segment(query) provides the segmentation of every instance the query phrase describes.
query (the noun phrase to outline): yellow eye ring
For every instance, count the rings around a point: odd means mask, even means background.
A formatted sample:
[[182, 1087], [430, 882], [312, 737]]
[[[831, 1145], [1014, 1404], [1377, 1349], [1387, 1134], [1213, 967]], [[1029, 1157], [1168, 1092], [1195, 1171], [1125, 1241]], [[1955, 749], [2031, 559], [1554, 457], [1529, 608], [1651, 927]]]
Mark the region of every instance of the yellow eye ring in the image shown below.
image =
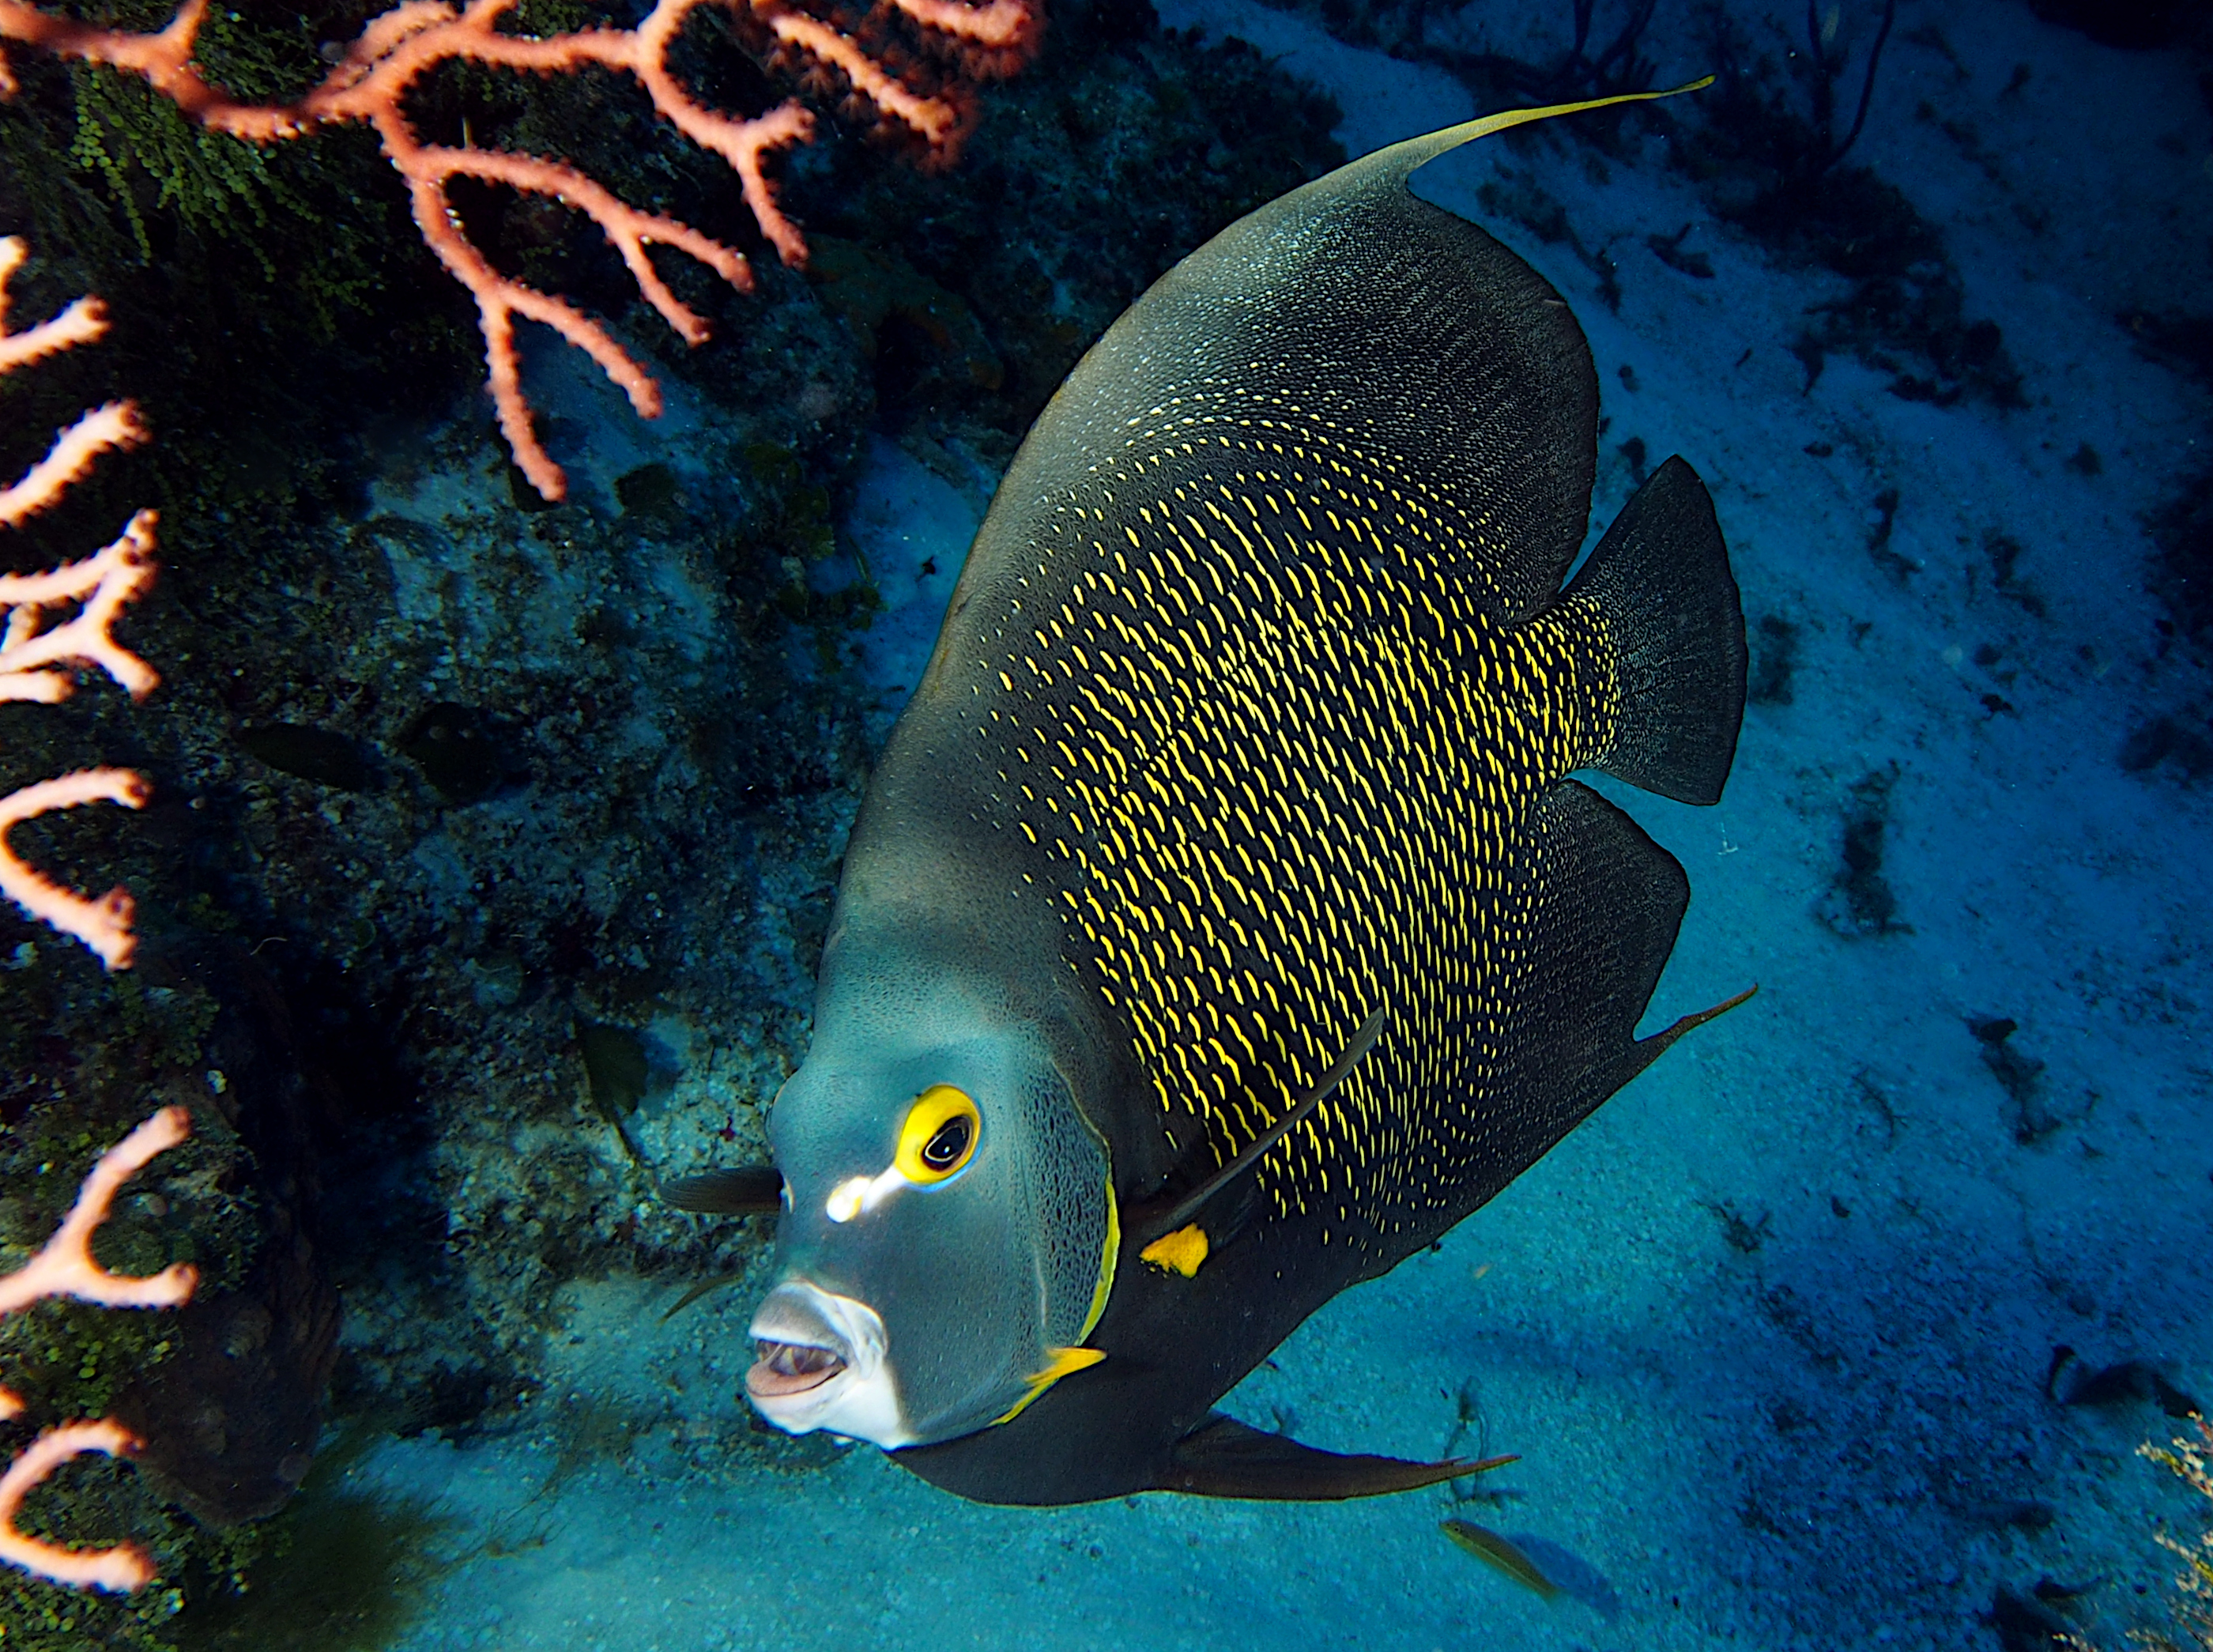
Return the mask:
[[914, 1186], [930, 1186], [948, 1181], [965, 1168], [973, 1155], [980, 1136], [980, 1114], [972, 1099], [954, 1087], [940, 1084], [925, 1090], [912, 1104], [903, 1124], [893, 1163], [899, 1173]]

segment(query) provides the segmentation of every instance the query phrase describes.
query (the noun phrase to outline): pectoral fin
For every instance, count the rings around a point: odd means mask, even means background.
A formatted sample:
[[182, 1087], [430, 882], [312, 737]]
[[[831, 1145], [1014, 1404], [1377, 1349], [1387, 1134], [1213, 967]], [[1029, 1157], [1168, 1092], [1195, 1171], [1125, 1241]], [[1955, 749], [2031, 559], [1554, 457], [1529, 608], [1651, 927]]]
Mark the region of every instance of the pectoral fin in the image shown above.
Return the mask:
[[1102, 1351], [1080, 1345], [1048, 1350], [1050, 1359], [1046, 1368], [1027, 1378], [1027, 1390], [1008, 1411], [992, 1420], [993, 1427], [1011, 1421], [1061, 1378], [1100, 1362], [1106, 1356]]
[[1154, 1489], [1199, 1496], [1271, 1501], [1332, 1501], [1399, 1492], [1475, 1474], [1517, 1460], [1513, 1456], [1425, 1462], [1371, 1455], [1344, 1455], [1309, 1448], [1283, 1436], [1262, 1432], [1216, 1412], [1185, 1436], [1173, 1449], [1168, 1472]]
[[1181, 1228], [1224, 1188], [1247, 1173], [1340, 1085], [1376, 1042], [1386, 1020], [1386, 1009], [1378, 1009], [1363, 1023], [1336, 1064], [1267, 1130], [1190, 1194], [1180, 1200], [1156, 1225], [1162, 1233]]

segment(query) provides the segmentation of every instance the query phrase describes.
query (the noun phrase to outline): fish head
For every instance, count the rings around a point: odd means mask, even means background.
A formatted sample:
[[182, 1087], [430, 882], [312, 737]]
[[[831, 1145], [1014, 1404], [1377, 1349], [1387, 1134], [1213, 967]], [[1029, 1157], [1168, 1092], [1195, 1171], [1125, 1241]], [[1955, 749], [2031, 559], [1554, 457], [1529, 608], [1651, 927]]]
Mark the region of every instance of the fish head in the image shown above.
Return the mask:
[[779, 1093], [768, 1127], [787, 1202], [778, 1228], [776, 1283], [751, 1322], [759, 1356], [746, 1380], [749, 1398], [769, 1421], [794, 1434], [822, 1429], [893, 1448], [954, 1438], [1011, 1416], [1088, 1332], [1103, 1306], [1117, 1238], [1106, 1149], [1082, 1115], [1041, 1038], [950, 990], [924, 1011], [855, 1039], [819, 1022], [814, 1050]]

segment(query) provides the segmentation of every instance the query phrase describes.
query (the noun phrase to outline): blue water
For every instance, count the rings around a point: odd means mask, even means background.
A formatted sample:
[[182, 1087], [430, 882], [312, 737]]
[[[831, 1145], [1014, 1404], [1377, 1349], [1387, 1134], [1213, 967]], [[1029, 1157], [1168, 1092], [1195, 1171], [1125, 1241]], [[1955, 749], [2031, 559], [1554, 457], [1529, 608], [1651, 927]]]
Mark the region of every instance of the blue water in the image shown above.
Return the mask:
[[[2193, 1532], [2203, 1516], [2135, 1448], [2181, 1427], [2153, 1404], [2058, 1405], [2088, 1370], [2140, 1360], [2185, 1392], [2213, 1386], [2205, 874], [2213, 856], [2207, 799], [2171, 768], [2125, 773], [2118, 758], [2132, 728], [2203, 692], [2202, 668], [2161, 649], [2139, 519], [2187, 461], [2204, 397], [2132, 350], [2115, 312], [2186, 293], [2146, 237], [2204, 238], [2206, 117], [2176, 58], [2124, 56], [1995, 5], [1945, 26], [1961, 64], [1901, 40], [1860, 155], [1945, 227], [1974, 308], [2001, 315], [2033, 405], [1937, 408], [1892, 396], [1880, 371], [1835, 357], [1810, 393], [1783, 342], [1835, 280], [1780, 270], [1741, 237], [1707, 235], [1714, 278], [1688, 281], [1643, 250], [1704, 210], [1662, 159], [1595, 168], [1569, 142], [1454, 157], [1423, 174], [1422, 192], [1475, 218], [1485, 180], [1527, 175], [1620, 265], [1617, 314], [1569, 250], [1487, 220], [1567, 293], [1594, 343], [1610, 424], [1597, 521], [1627, 496], [1626, 436], [1691, 457], [1715, 491], [1761, 657], [1782, 622], [1796, 639], [1788, 698], [1753, 705], [1727, 797], [1710, 812], [1609, 789], [1690, 870], [1695, 897], [1651, 1024], [1759, 984], [1753, 1004], [1686, 1042], [1431, 1253], [1326, 1306], [1226, 1402], [1235, 1414], [1338, 1450], [1519, 1452], [1466, 1506], [1442, 1490], [1342, 1507], [1272, 1507], [1154, 1498], [1043, 1514], [973, 1508], [930, 1490], [863, 1446], [796, 1474], [731, 1464], [748, 1299], [735, 1291], [652, 1332], [671, 1286], [575, 1286], [557, 1388], [653, 1410], [627, 1462], [595, 1465], [522, 1514], [555, 1437], [388, 1448], [362, 1474], [435, 1491], [474, 1527], [524, 1521], [545, 1546], [464, 1566], [404, 1644], [412, 1648], [1277, 1647], [1995, 1648], [1998, 1594], [2082, 1589], [2058, 1618], [2106, 1635], [2156, 1618], [2173, 1562], [2151, 1544], [2155, 1521]], [[1474, 113], [1457, 83], [1236, 0], [1189, 0], [1166, 20], [1242, 34], [1338, 94], [1353, 153]], [[848, 519], [898, 602], [871, 659], [896, 692], [944, 588], [897, 575], [969, 531], [978, 503], [880, 442]], [[1549, 1605], [1460, 1553], [1437, 1530], [1455, 1511], [1509, 1536], [1564, 1589]], [[1879, 817], [1890, 918], [1855, 917], [1844, 854], [1851, 824]], [[1981, 125], [1987, 169], [1914, 107]], [[1888, 546], [1911, 573], [1869, 553], [1887, 488], [1900, 495]], [[2003, 588], [1987, 558], [1996, 532], [2026, 547]], [[2043, 1064], [2015, 1095], [1985, 1051]], [[2063, 462], [2087, 442], [2103, 457], [2094, 478]], [[2026, 94], [1997, 97], [2016, 62], [2033, 65]], [[2046, 1387], [2057, 1347], [2079, 1354]]]
[[[2136, 1448], [2181, 1429], [2148, 1385], [2213, 1395], [2213, 966], [2207, 950], [2213, 802], [2179, 759], [2125, 768], [2130, 736], [2159, 716], [2204, 720], [2205, 661], [2161, 630], [2143, 521], [2206, 456], [2208, 391], [2145, 353], [2117, 316], [2204, 306], [2213, 131], [2187, 56], [2098, 47], [2013, 3], [1905, 7], [1855, 155], [1943, 229], [1972, 314], [1999, 317], [2028, 405], [1940, 406], [1891, 394], [1892, 373], [1835, 351], [1812, 387], [1789, 344], [1842, 286], [1728, 231], [1657, 149], [1600, 160], [1567, 137], [1477, 146], [1426, 169], [1419, 192], [1491, 228], [1562, 290], [1591, 338], [1607, 418], [1594, 522], [1606, 522], [1650, 459], [1683, 453], [1711, 486], [1753, 628], [1755, 670], [1789, 667], [1749, 709], [1727, 796], [1703, 811], [1597, 782], [1686, 867], [1694, 899], [1648, 1027], [1759, 985], [1753, 1003], [1687, 1039], [1439, 1247], [1325, 1307], [1223, 1403], [1235, 1416], [1337, 1451], [1519, 1454], [1483, 1482], [1341, 1506], [1280, 1506], [1150, 1497], [1056, 1512], [990, 1509], [935, 1491], [868, 1446], [764, 1448], [739, 1394], [760, 1271], [661, 1322], [687, 1282], [616, 1276], [560, 1287], [536, 1391], [501, 1431], [381, 1439], [332, 1490], [430, 1501], [447, 1523], [401, 1652], [985, 1648], [1632, 1649], [2046, 1647], [2045, 1631], [1999, 1626], [2012, 1596], [2110, 1646], [2161, 1617], [2177, 1562], [2153, 1540], [2161, 1522], [2193, 1539], [2209, 1514]], [[845, 544], [888, 603], [850, 658], [878, 691], [875, 738], [914, 683], [994, 477], [971, 455], [917, 453], [879, 434], [837, 505]], [[1243, 38], [1337, 97], [1350, 154], [1478, 113], [1460, 82], [1246, 0], [1172, 0], [1163, 21]], [[649, 1030], [661, 1080], [632, 1131], [656, 1163], [706, 1162], [719, 1125], [783, 1076], [778, 1052], [668, 1012]], [[568, 354], [533, 346], [533, 398], [568, 421], [563, 457], [588, 503], [645, 461], [704, 474], [686, 406], [643, 428]], [[504, 485], [481, 465], [391, 483], [376, 508], [428, 522], [461, 521]], [[1619, 282], [1615, 309], [1592, 262], [1484, 205], [1486, 183], [1554, 200]], [[1453, 1546], [1438, 1523], [1457, 1515], [1507, 1535], [1562, 1588], [1547, 1602]], [[649, 571], [673, 634], [711, 659], [710, 604], [677, 553]], [[1558, 19], [1478, 2], [1451, 24], [1467, 42], [1513, 51], [1558, 33]], [[400, 613], [437, 622], [460, 587], [392, 553]], [[1728, 8], [1772, 52], [1803, 36], [1792, 5]], [[1648, 241], [1696, 223], [1710, 279], [1665, 263]], [[1687, 26], [1661, 41], [1661, 84], [1703, 68]], [[801, 1023], [807, 990], [789, 959], [765, 1022]], [[2064, 1404], [2092, 1372], [2134, 1362], [2112, 1404]], [[350, 1302], [349, 1344], [373, 1344], [394, 1309]], [[820, 887], [826, 868], [768, 869], [771, 896]]]

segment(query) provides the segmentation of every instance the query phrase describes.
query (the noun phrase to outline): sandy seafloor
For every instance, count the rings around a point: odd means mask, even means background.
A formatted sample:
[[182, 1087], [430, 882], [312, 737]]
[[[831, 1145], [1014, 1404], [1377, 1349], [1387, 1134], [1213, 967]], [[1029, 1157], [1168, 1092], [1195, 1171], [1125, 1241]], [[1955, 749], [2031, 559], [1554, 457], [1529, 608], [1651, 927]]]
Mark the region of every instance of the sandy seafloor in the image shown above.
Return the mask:
[[[1564, 290], [1592, 338], [1607, 415], [1597, 522], [1627, 496], [1626, 437], [1689, 457], [1712, 487], [1753, 623], [1776, 615], [1797, 629], [1789, 701], [1753, 705], [1725, 802], [1696, 811], [1606, 785], [1689, 869], [1695, 899], [1648, 1025], [1759, 984], [1754, 1003], [1684, 1044], [1433, 1253], [1328, 1305], [1226, 1402], [1235, 1414], [1327, 1448], [1427, 1456], [1451, 1447], [1521, 1454], [1462, 1514], [1510, 1535], [1567, 1588], [1549, 1605], [1475, 1563], [1439, 1533], [1454, 1503], [1443, 1490], [1338, 1507], [1212, 1503], [1159, 1496], [1051, 1513], [978, 1509], [933, 1490], [864, 1446], [807, 1472], [733, 1470], [710, 1442], [741, 1429], [748, 1295], [728, 1290], [661, 1326], [674, 1283], [575, 1287], [544, 1406], [628, 1417], [628, 1454], [556, 1465], [551, 1413], [497, 1439], [386, 1444], [351, 1471], [359, 1481], [437, 1500], [461, 1555], [400, 1645], [438, 1649], [1210, 1648], [1997, 1648], [1993, 1602], [2051, 1579], [2107, 1644], [2157, 1614], [2174, 1563], [2152, 1543], [2155, 1521], [2194, 1536], [2206, 1513], [2135, 1448], [2180, 1428], [2152, 1404], [2060, 1406], [2045, 1387], [2055, 1345], [2093, 1365], [2143, 1360], [2185, 1393], [2213, 1394], [2213, 984], [2205, 951], [2213, 803], [2165, 766], [2131, 775], [2118, 761], [2128, 732], [2203, 686], [2180, 655], [2158, 661], [2142, 515], [2169, 490], [2205, 419], [2198, 392], [2135, 351], [2117, 313], [2181, 305], [2204, 270], [2213, 179], [2205, 107], [2179, 56], [2115, 52], [1991, 3], [1903, 9], [1857, 158], [1901, 186], [1948, 235], [1974, 313], [1999, 319], [2032, 405], [1932, 407], [1887, 394], [1885, 376], [1836, 357], [1809, 394], [1787, 344], [1833, 278], [1787, 271], [1718, 225], [1659, 155], [1598, 168], [1574, 143], [1482, 146], [1432, 166], [1421, 192], [1481, 221], [1475, 190], [1496, 168], [1531, 169], [1589, 244], [1614, 247], [1624, 298], [1609, 314], [1582, 263], [1493, 223]], [[978, 505], [882, 443], [845, 522], [898, 606], [869, 644], [885, 684], [911, 683]], [[1458, 84], [1238, 0], [1175, 0], [1165, 21], [1241, 34], [1338, 98], [1350, 153], [1475, 113]], [[1845, 823], [1881, 802], [1895, 928], [1869, 936], [1838, 923]], [[2014, 1019], [2013, 1050], [2039, 1063], [2033, 1143], [1968, 1023]], [[1647, 253], [1644, 237], [1696, 223], [1715, 277], [1693, 281]], [[1868, 551], [1879, 493], [1899, 494], [1890, 568]], [[1981, 136], [1976, 155], [1913, 110], [1924, 99]], [[2010, 587], [1994, 584], [1985, 535], [2023, 547]], [[721, 1112], [711, 1073], [680, 1082], [675, 1104]], [[1509, 47], [1521, 39], [1478, 0], [1465, 20]], [[1941, 21], [1960, 67], [1907, 35]], [[1659, 74], [1689, 79], [1686, 27]], [[2104, 460], [2095, 477], [2064, 463], [2086, 441]]]

